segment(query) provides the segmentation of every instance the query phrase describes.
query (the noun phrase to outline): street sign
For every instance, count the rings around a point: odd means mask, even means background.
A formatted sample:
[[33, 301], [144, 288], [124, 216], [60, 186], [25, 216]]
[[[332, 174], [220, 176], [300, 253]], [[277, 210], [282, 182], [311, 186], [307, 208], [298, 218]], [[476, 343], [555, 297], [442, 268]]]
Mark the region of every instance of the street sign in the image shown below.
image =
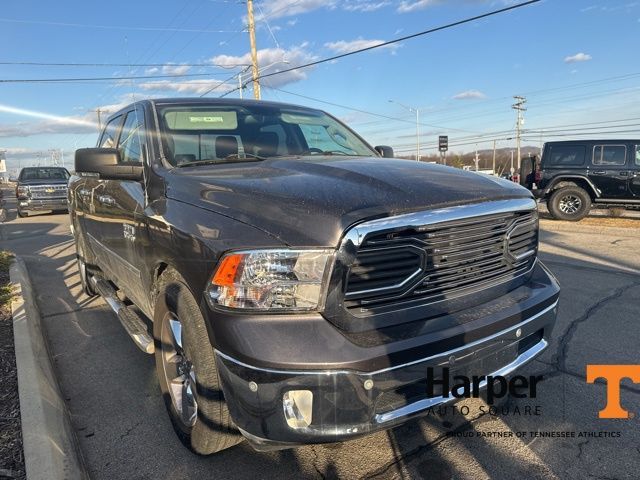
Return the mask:
[[448, 136], [439, 136], [439, 151], [442, 152], [447, 152], [448, 150]]

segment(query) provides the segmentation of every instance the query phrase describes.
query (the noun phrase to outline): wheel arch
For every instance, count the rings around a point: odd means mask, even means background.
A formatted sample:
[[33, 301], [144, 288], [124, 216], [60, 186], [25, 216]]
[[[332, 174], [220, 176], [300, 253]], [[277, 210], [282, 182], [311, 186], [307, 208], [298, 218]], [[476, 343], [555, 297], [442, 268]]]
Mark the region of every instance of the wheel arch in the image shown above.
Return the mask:
[[565, 175], [553, 180], [553, 183], [548, 188], [546, 197], [548, 198], [552, 193], [560, 188], [568, 186], [572, 186], [581, 188], [587, 192], [593, 200], [601, 196], [601, 192], [588, 177], [576, 175]]

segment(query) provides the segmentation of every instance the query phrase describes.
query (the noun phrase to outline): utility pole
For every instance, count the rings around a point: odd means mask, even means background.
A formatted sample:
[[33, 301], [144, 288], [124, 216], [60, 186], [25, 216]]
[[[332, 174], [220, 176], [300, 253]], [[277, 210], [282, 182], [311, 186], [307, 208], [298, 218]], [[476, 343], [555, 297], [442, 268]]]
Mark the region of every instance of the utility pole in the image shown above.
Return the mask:
[[527, 101], [525, 97], [519, 96], [514, 96], [516, 103], [511, 107], [517, 111], [516, 136], [517, 158], [517, 171], [520, 172], [521, 162], [521, 130], [524, 123], [523, 112], [526, 111], [525, 105]]
[[255, 25], [253, 9], [253, 0], [247, 0], [248, 22], [248, 28], [249, 32], [251, 53], [252, 69], [252, 74], [254, 97], [255, 99], [260, 100], [261, 96], [259, 78], [259, 73], [257, 51], [255, 33]]
[[494, 176], [496, 173], [496, 145], [497, 141], [495, 139], [493, 142], [493, 156], [492, 169]]
[[477, 148], [477, 146], [476, 145], [475, 157], [474, 162], [475, 160], [475, 171], [477, 172], [479, 169], [479, 156]]

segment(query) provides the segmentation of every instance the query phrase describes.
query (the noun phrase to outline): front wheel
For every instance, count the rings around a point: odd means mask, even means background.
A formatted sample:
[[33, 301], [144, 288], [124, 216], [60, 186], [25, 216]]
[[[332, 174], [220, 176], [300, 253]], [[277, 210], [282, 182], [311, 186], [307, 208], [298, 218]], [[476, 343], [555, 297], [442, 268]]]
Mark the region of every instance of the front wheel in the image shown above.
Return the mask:
[[575, 186], [566, 186], [554, 191], [548, 201], [548, 208], [551, 215], [556, 219], [568, 221], [578, 221], [584, 218], [590, 211], [592, 201], [588, 193], [582, 188]]
[[160, 276], [153, 322], [154, 336], [156, 343], [155, 356], [157, 373], [165, 404], [175, 431], [185, 446], [200, 455], [210, 455], [235, 445], [243, 439], [234, 427], [224, 399], [213, 350], [203, 317], [196, 301], [181, 277], [174, 270], [167, 270]]

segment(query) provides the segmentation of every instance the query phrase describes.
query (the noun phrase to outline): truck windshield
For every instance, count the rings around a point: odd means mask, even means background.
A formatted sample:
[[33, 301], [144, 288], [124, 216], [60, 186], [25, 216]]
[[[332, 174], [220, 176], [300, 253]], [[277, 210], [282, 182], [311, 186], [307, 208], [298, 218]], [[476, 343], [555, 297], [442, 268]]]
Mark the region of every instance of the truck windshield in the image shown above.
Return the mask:
[[53, 168], [40, 167], [36, 168], [24, 168], [21, 172], [19, 178], [20, 181], [31, 180], [66, 180], [69, 178], [69, 174], [66, 169], [62, 168]]
[[166, 159], [174, 166], [251, 161], [256, 161], [276, 157], [299, 157], [317, 155], [378, 156], [376, 152], [352, 131], [337, 120], [321, 111], [291, 107], [204, 104], [200, 105], [182, 105], [167, 104], [157, 105], [158, 117], [160, 121], [163, 147]]

